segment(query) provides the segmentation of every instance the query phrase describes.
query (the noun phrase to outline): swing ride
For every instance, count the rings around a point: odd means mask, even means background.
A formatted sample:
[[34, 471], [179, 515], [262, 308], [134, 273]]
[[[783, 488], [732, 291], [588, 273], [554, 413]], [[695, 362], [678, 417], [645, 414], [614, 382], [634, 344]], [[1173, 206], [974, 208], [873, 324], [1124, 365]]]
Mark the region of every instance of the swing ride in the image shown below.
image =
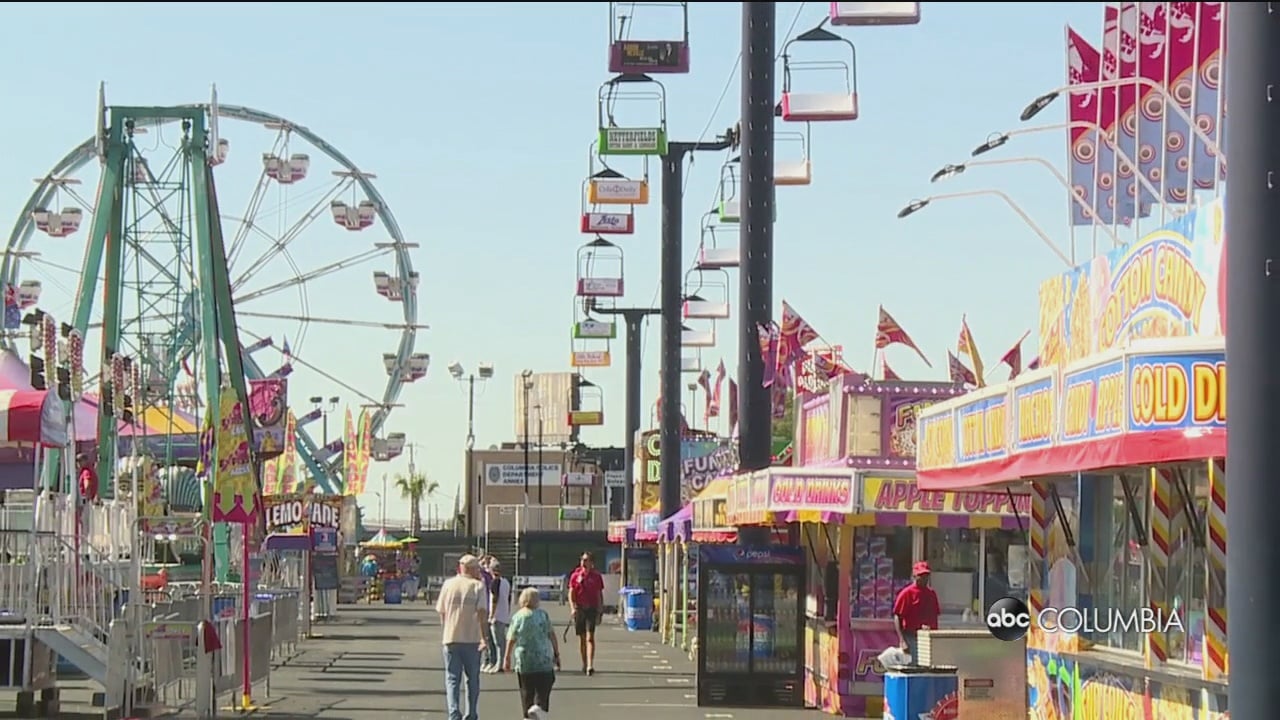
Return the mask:
[[[77, 306], [70, 324], [83, 332], [90, 347], [104, 343], [135, 359], [144, 387], [138, 410], [200, 417], [208, 410], [209, 396], [183, 388], [209, 384], [218, 367], [206, 358], [218, 333], [207, 332], [211, 304], [195, 251], [198, 235], [224, 231], [230, 296], [223, 301], [235, 304], [237, 327], [224, 340], [240, 343], [248, 378], [285, 377], [321, 382], [373, 407], [372, 431], [383, 427], [405, 384], [424, 378], [430, 357], [416, 351], [418, 273], [412, 267], [408, 244], [369, 172], [363, 172], [336, 148], [306, 127], [264, 111], [217, 103], [216, 93], [210, 103], [169, 108], [110, 108], [120, 119], [119, 138], [104, 130], [71, 150], [40, 180], [10, 234], [0, 270], [5, 289], [6, 330], [14, 330], [15, 314], [40, 302], [48, 287], [73, 287]], [[340, 491], [343, 440], [317, 437], [318, 410], [298, 417], [297, 449], [302, 462], [324, 491]], [[387, 376], [380, 388], [340, 377], [369, 378], [369, 373], [333, 372], [325, 350], [336, 345], [384, 344], [389, 351], [378, 354]], [[394, 317], [382, 322], [351, 314], [351, 298], [360, 293], [359, 267], [375, 262], [390, 265], [373, 271], [374, 291], [398, 307]], [[183, 154], [196, 141], [204, 142], [203, 166], [218, 169], [222, 204], [232, 198], [245, 204], [239, 213], [205, 217], [193, 210], [211, 202], [212, 186]], [[227, 135], [233, 134], [238, 144], [266, 143], [257, 168], [235, 162]], [[83, 269], [78, 248], [54, 241], [89, 228]], [[354, 246], [315, 222], [327, 214], [340, 232], [363, 235]], [[99, 210], [110, 206], [108, 190], [124, 198], [121, 218], [114, 220]], [[118, 176], [111, 175], [106, 151], [109, 142], [118, 142]], [[119, 268], [106, 262], [113, 230], [119, 242]], [[353, 344], [350, 338], [371, 332], [397, 337]], [[395, 456], [404, 443], [383, 442], [383, 455]], [[115, 295], [103, 305], [93, 301], [114, 283]], [[97, 202], [79, 192], [81, 187], [101, 187]], [[0, 339], [5, 348], [15, 349], [11, 331]], [[151, 446], [176, 447], [175, 442], [152, 439]], [[91, 375], [109, 361], [89, 361]], [[192, 133], [203, 124], [203, 141]]]

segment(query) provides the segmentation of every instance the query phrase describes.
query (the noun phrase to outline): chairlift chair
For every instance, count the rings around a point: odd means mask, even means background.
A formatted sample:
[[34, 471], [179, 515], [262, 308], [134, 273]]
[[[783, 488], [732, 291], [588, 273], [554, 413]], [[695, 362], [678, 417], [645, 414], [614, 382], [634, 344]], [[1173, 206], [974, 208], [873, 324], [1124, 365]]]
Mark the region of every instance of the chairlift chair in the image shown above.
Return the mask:
[[682, 325], [681, 332], [681, 346], [689, 348], [703, 348], [714, 347], [716, 343], [716, 335], [714, 322], [707, 327], [701, 327], [697, 328], [686, 325]]
[[[660, 156], [666, 154], [668, 146], [665, 87], [645, 74], [624, 74], [616, 76], [602, 85], [598, 94], [598, 149], [601, 156], [622, 155], [645, 156]], [[626, 107], [628, 114], [639, 113], [639, 119], [619, 122], [618, 118]]]
[[599, 426], [604, 424], [604, 401], [602, 389], [579, 374], [574, 378], [574, 390], [576, 402], [571, 403], [571, 408], [568, 413], [567, 422], [571, 427]]
[[685, 292], [683, 306], [683, 317], [687, 320], [692, 319], [721, 320], [730, 318], [729, 290], [730, 286], [728, 272], [723, 269], [706, 269], [696, 266], [685, 275]]
[[738, 245], [729, 239], [739, 237], [738, 226], [722, 224], [719, 219], [720, 211], [716, 209], [704, 214], [700, 225], [701, 243], [697, 265], [698, 269], [725, 269], [738, 267], [740, 263], [740, 253]]
[[[819, 27], [800, 35], [786, 43], [783, 48], [783, 80], [781, 101], [776, 110], [785, 122], [823, 122], [856, 120], [859, 115], [857, 92], [857, 74], [856, 49], [852, 42], [823, 28]], [[816, 60], [796, 61], [792, 55], [797, 43], [821, 43], [842, 46], [847, 52], [847, 57], [829, 57]], [[820, 73], [827, 76], [836, 75], [841, 79], [826, 89], [806, 83], [795, 83], [797, 73], [811, 77]]]
[[611, 341], [616, 338], [617, 332], [616, 323], [599, 320], [592, 316], [591, 311], [596, 305], [597, 298], [592, 297], [582, 298], [574, 297], [574, 321], [571, 331], [571, 367], [577, 368], [594, 367], [609, 367], [611, 363]]
[[578, 253], [576, 295], [583, 298], [616, 298], [624, 295], [623, 266], [623, 253], [621, 248], [600, 236], [580, 248]]
[[[610, 3], [610, 27], [609, 72], [614, 73], [677, 74], [689, 73], [690, 68], [688, 8], [688, 2]], [[680, 30], [678, 34], [671, 32], [672, 37], [641, 40], [630, 39], [635, 29], [635, 17], [641, 8], [651, 11], [678, 9], [680, 16]], [[631, 15], [624, 15], [622, 6], [630, 11]]]
[[913, 25], [920, 23], [920, 2], [830, 2], [829, 18], [833, 26]]
[[740, 223], [741, 202], [740, 197], [742, 183], [740, 182], [741, 170], [740, 156], [733, 156], [723, 165], [721, 170], [717, 204], [718, 218], [721, 223]]
[[803, 132], [775, 131], [775, 161], [774, 184], [778, 186], [810, 186], [812, 180], [810, 154], [810, 127], [807, 123]]

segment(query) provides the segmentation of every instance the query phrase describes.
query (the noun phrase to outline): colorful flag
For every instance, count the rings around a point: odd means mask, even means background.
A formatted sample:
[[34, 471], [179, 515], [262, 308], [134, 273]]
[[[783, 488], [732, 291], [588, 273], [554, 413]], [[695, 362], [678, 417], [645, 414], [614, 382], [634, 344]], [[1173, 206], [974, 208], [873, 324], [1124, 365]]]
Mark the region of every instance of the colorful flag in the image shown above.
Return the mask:
[[731, 436], [735, 435], [737, 430], [739, 417], [738, 394], [738, 385], [734, 379], [729, 379], [728, 384], [728, 416]]
[[1163, 169], [1165, 202], [1186, 203], [1190, 201], [1190, 147], [1191, 129], [1186, 120], [1195, 111], [1192, 103], [1196, 86], [1198, 38], [1196, 2], [1164, 3], [1168, 38], [1166, 46], [1166, 113], [1164, 121], [1164, 158]]
[[932, 367], [927, 358], [909, 335], [881, 305], [878, 311], [878, 319], [875, 344], [876, 350], [882, 350], [891, 345], [901, 344], [915, 351], [928, 367]]
[[1029, 331], [1026, 331], [1019, 339], [1000, 359], [1000, 364], [1007, 365], [1010, 369], [1009, 380], [1013, 379], [1022, 372], [1022, 344], [1029, 335]]
[[819, 338], [819, 334], [784, 300], [782, 304], [781, 317], [779, 332], [779, 366], [792, 365], [799, 359], [805, 346]]
[[1139, 85], [1137, 99], [1138, 139], [1137, 160], [1139, 164], [1139, 171], [1162, 196], [1153, 201], [1158, 205], [1165, 197], [1163, 169], [1164, 119], [1166, 112], [1164, 89], [1166, 82], [1168, 38], [1166, 2], [1139, 2], [1138, 7], [1138, 76], [1153, 83]]
[[[1119, 136], [1119, 118], [1121, 110], [1121, 84], [1113, 84], [1101, 89], [1101, 102], [1094, 108], [1098, 111], [1096, 123], [1101, 128], [1103, 140], [1099, 145], [1096, 179], [1099, 218], [1106, 224], [1126, 223], [1136, 217], [1134, 201], [1118, 192], [1121, 163], [1117, 152]], [[1121, 3], [1107, 3], [1104, 12], [1103, 45], [1100, 78], [1103, 82], [1121, 80], [1119, 55], [1121, 40], [1120, 25]]]
[[762, 385], [769, 388], [774, 384], [778, 367], [779, 336], [778, 329], [771, 324], [757, 323], [757, 334], [763, 369]]
[[1141, 128], [1138, 101], [1144, 89], [1138, 81], [1140, 76], [1139, 53], [1140, 14], [1138, 3], [1124, 2], [1119, 4], [1119, 10], [1115, 18], [1118, 23], [1119, 40], [1118, 49], [1118, 70], [1120, 79], [1133, 80], [1122, 84], [1119, 89], [1119, 129], [1117, 144], [1119, 185], [1118, 190], [1121, 197], [1136, 202], [1147, 208], [1159, 203], [1160, 199], [1152, 195], [1138, 180], [1141, 175]]
[[[1072, 204], [1072, 225], [1077, 226], [1089, 226], [1093, 224], [1099, 199], [1094, 180], [1098, 159], [1099, 136], [1097, 122], [1100, 93], [1096, 89], [1069, 93], [1068, 130], [1071, 162], [1070, 179], [1073, 190], [1081, 202]], [[1100, 77], [1101, 53], [1069, 26], [1066, 31], [1067, 85], [1072, 86], [1098, 82]]]
[[720, 415], [722, 387], [727, 375], [726, 367], [722, 359], [718, 365], [712, 386], [710, 403], [708, 409], [708, 418], [716, 418]]
[[972, 386], [977, 386], [978, 382], [977, 378], [972, 370], [967, 367], [954, 353], [948, 351], [949, 378], [951, 382]]
[[[1194, 102], [1195, 112], [1193, 116], [1197, 126], [1208, 138], [1221, 148], [1223, 123], [1221, 122], [1220, 85], [1221, 72], [1225, 65], [1226, 4], [1221, 2], [1196, 2], [1198, 35], [1197, 42], [1197, 84]], [[1194, 186], [1199, 189], [1213, 189], [1219, 176], [1217, 155], [1202, 139], [1192, 136], [1192, 173]]]
[[1027, 370], [1031, 371], [1040, 369], [1041, 365], [1041, 360], [1040, 356], [1036, 356], [1027, 366]]
[[219, 394], [217, 422], [214, 432], [213, 487], [213, 521], [244, 524], [253, 522], [257, 513], [259, 488], [254, 473], [248, 429], [245, 424], [244, 407], [233, 388], [224, 387]]
[[886, 381], [901, 381], [901, 377], [882, 359], [881, 363], [882, 375], [882, 379]]
[[957, 346], [957, 351], [960, 355], [968, 357], [971, 363], [975, 380], [975, 385], [982, 388], [985, 384], [984, 377], [985, 369], [971, 331], [967, 323], [967, 317], [962, 316], [962, 325]]
[[711, 381], [711, 375], [709, 370], [704, 369], [699, 375], [696, 382], [698, 386], [703, 390], [704, 404], [704, 421], [710, 419], [711, 415], [710, 413], [712, 400], [711, 389], [710, 385]]

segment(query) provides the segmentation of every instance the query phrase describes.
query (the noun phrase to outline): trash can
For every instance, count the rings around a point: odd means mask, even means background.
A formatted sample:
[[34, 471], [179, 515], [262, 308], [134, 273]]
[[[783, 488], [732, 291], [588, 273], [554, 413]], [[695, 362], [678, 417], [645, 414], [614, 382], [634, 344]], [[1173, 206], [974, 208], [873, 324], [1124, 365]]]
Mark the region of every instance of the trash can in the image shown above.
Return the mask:
[[384, 581], [383, 595], [384, 604], [393, 605], [402, 604], [403, 580], [396, 578], [389, 578]]
[[652, 631], [653, 611], [653, 602], [651, 594], [646, 589], [635, 587], [623, 587], [620, 592], [622, 599], [624, 625], [628, 631]]
[[402, 589], [402, 595], [405, 600], [412, 601], [416, 600], [420, 589], [419, 579], [415, 576], [408, 576], [403, 580]]
[[911, 720], [926, 716], [935, 720], [956, 720], [959, 716], [958, 691], [958, 679], [955, 666], [908, 666], [889, 670], [884, 675], [884, 719]]

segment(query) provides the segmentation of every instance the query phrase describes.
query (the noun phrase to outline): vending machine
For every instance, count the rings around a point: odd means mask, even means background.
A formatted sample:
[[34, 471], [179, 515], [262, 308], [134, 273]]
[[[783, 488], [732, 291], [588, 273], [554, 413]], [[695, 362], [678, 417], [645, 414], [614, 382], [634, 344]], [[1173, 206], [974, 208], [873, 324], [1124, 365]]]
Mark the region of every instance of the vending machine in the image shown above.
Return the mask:
[[789, 546], [754, 547], [710, 544], [699, 546], [697, 621], [697, 698], [699, 706], [740, 707], [803, 707], [804, 638], [804, 592], [808, 565], [802, 548]]

